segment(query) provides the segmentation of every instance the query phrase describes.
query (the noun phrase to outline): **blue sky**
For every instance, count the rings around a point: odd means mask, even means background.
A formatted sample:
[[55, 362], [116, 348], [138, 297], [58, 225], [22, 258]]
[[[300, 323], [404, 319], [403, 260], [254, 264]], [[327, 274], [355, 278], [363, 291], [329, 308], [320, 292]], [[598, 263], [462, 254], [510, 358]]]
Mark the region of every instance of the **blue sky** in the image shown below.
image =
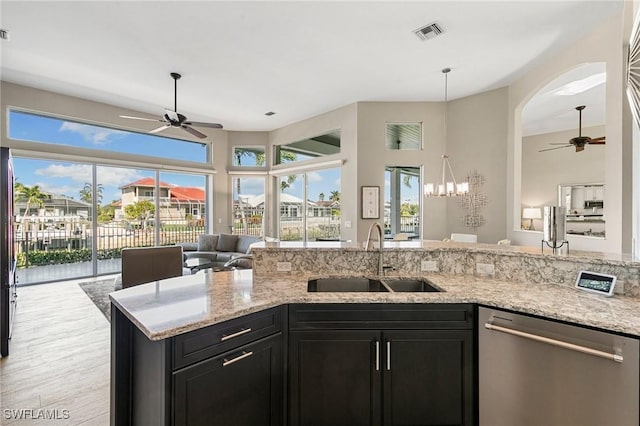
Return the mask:
[[[146, 134], [129, 132], [73, 122], [11, 110], [9, 120], [10, 124], [9, 137], [15, 139], [42, 142], [86, 148], [98, 149], [199, 162], [204, 162], [207, 150], [199, 144]], [[17, 181], [27, 186], [38, 185], [42, 190], [52, 193], [66, 195], [79, 200], [79, 191], [83, 189], [86, 183], [91, 182], [91, 166], [86, 164], [44, 160], [34, 160], [22, 158], [14, 158]], [[145, 177], [155, 177], [155, 172], [149, 170], [120, 167], [98, 166], [98, 183], [103, 185], [103, 204], [120, 198], [119, 187]], [[316, 201], [322, 191], [325, 195], [325, 200], [329, 199], [331, 191], [340, 189], [340, 168], [308, 172], [308, 198]], [[181, 186], [204, 187], [205, 181], [203, 176], [163, 172], [160, 179], [165, 182]], [[264, 190], [258, 180], [250, 179], [242, 184], [242, 195], [260, 195]], [[300, 175], [285, 192], [300, 197], [302, 193], [302, 178]], [[244, 159], [242, 164], [249, 165]]]

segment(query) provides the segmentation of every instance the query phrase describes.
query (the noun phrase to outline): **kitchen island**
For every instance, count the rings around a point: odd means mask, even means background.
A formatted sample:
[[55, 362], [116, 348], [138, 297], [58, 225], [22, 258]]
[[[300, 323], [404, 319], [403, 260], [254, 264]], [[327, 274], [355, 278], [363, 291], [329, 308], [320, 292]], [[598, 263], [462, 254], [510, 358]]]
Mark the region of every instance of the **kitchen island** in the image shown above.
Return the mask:
[[[491, 258], [491, 251], [448, 245], [424, 253], [424, 247], [414, 247], [415, 256], [457, 257], [457, 262], [442, 261], [438, 264], [445, 273], [409, 273], [400, 266], [398, 275], [427, 278], [443, 291], [430, 293], [313, 293], [307, 292], [307, 279], [323, 276], [374, 275], [376, 252], [364, 252], [356, 247], [346, 249], [367, 257], [362, 268], [369, 268], [370, 273], [334, 268], [332, 274], [306, 271], [297, 265], [310, 263], [295, 256], [304, 255], [320, 259], [344, 251], [344, 247], [315, 248], [311, 250], [287, 248], [256, 249], [257, 269], [192, 275], [164, 280], [126, 289], [112, 294], [112, 424], [194, 424], [190, 419], [206, 407], [192, 404], [193, 394], [232, 395], [219, 401], [208, 398], [223, 407], [235, 406], [234, 397], [253, 405], [250, 411], [258, 414], [260, 419], [240, 419], [234, 424], [286, 424], [284, 419], [290, 416], [288, 424], [297, 424], [298, 415], [286, 401], [296, 401], [284, 367], [295, 361], [297, 352], [290, 349], [291, 341], [302, 342], [294, 333], [309, 333], [295, 330], [299, 325], [290, 313], [302, 306], [336, 307], [341, 305], [370, 312], [381, 312], [389, 308], [402, 313], [403, 308], [447, 314], [447, 306], [456, 308], [448, 318], [472, 324], [475, 306], [495, 307], [635, 337], [640, 336], [640, 298], [620, 295], [606, 298], [578, 291], [568, 285], [548, 284], [460, 273], [451, 273], [441, 266], [459, 264], [465, 252], [486, 263]], [[438, 326], [436, 332], [449, 333], [451, 338], [461, 343], [463, 352], [471, 350], [464, 334], [474, 332], [465, 325], [446, 327]], [[231, 390], [240, 380], [258, 380], [250, 386], [261, 391], [244, 400]], [[269, 272], [270, 256], [292, 262], [293, 272]], [[395, 328], [379, 320], [379, 327], [372, 331], [371, 346], [387, 333], [396, 333]], [[473, 394], [460, 394], [466, 404], [464, 424], [473, 424]], [[628, 261], [624, 259], [595, 259], [592, 264], [610, 267], [623, 267]], [[243, 362], [252, 374], [223, 374], [222, 365], [240, 366]], [[384, 254], [390, 258], [407, 255], [406, 246], [394, 254], [392, 249]], [[426, 323], [421, 326], [420, 337], [429, 335], [435, 331]], [[454, 367], [467, 374], [472, 367], [462, 364]], [[563, 262], [584, 261], [583, 255]], [[374, 351], [368, 342], [364, 352]], [[347, 341], [359, 348], [357, 339]], [[413, 325], [406, 322], [401, 328], [408, 329]], [[530, 253], [535, 260], [548, 261]]]

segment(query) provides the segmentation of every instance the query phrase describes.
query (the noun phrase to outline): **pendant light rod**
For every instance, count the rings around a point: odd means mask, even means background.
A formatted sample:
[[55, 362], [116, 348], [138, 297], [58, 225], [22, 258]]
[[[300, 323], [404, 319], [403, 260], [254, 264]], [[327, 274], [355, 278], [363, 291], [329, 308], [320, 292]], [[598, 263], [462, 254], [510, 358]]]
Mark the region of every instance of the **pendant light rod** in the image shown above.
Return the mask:
[[[459, 196], [467, 194], [469, 190], [468, 182], [461, 182], [459, 185], [456, 180], [447, 153], [447, 114], [448, 92], [448, 74], [452, 69], [448, 67], [441, 70], [445, 77], [444, 100], [445, 105], [444, 118], [444, 153], [442, 157], [441, 178], [436, 184], [430, 183], [424, 185], [424, 195], [428, 197], [436, 196], [443, 197]], [[447, 170], [451, 178], [448, 182], [446, 177]]]

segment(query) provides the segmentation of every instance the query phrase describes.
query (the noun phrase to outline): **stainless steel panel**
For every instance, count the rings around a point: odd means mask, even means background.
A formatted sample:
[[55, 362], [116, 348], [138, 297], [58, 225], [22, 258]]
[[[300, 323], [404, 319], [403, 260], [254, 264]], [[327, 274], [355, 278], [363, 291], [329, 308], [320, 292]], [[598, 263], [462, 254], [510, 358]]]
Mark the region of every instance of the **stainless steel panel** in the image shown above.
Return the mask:
[[[479, 345], [479, 426], [638, 426], [640, 421], [639, 410], [639, 366], [640, 346], [638, 340], [570, 325], [479, 307], [478, 323]], [[485, 322], [525, 333], [522, 337], [485, 328]], [[600, 353], [617, 355], [609, 359], [602, 358]], [[593, 349], [595, 354], [582, 351], [575, 348]], [[568, 343], [567, 347], [556, 346], [555, 342]], [[529, 338], [528, 334], [543, 337], [536, 340]]]

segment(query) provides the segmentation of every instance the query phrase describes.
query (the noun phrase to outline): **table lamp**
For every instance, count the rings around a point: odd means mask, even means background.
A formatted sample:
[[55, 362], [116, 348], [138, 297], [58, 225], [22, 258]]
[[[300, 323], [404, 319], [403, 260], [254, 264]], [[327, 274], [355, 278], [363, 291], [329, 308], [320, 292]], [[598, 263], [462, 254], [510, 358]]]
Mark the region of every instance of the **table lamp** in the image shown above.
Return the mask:
[[523, 209], [523, 213], [522, 215], [523, 219], [529, 219], [530, 223], [529, 224], [528, 230], [534, 231], [535, 230], [533, 222], [534, 219], [541, 219], [542, 217], [540, 208], [525, 208]]

